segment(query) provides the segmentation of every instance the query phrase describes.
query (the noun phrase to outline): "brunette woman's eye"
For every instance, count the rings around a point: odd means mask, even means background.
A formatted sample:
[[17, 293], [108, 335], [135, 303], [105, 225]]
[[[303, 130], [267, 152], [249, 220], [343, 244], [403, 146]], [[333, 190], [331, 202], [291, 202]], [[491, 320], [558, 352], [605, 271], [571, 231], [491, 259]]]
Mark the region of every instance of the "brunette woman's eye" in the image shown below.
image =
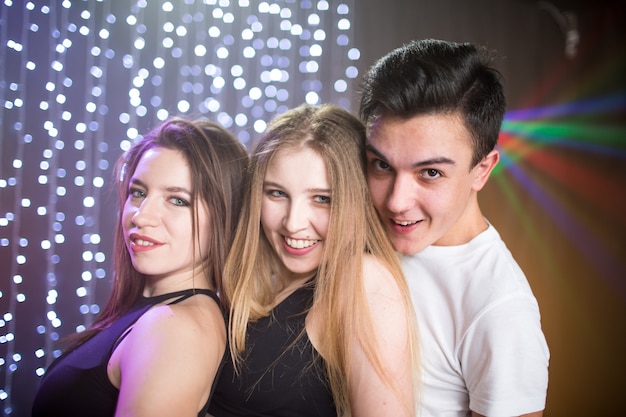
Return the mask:
[[177, 197], [171, 197], [170, 200], [174, 205], [179, 206], [186, 207], [190, 206], [190, 203], [184, 199]]
[[130, 188], [128, 194], [130, 197], [135, 198], [144, 198], [146, 194], [144, 191], [136, 188]]

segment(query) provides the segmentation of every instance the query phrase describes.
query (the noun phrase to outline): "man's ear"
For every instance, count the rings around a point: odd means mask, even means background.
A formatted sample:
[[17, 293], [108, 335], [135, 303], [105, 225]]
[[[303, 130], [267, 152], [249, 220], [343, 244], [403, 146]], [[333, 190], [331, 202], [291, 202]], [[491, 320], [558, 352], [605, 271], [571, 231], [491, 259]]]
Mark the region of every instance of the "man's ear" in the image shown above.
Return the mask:
[[474, 177], [472, 185], [472, 190], [478, 191], [482, 189], [486, 183], [492, 171], [498, 163], [500, 158], [499, 150], [494, 149], [480, 162], [472, 169]]

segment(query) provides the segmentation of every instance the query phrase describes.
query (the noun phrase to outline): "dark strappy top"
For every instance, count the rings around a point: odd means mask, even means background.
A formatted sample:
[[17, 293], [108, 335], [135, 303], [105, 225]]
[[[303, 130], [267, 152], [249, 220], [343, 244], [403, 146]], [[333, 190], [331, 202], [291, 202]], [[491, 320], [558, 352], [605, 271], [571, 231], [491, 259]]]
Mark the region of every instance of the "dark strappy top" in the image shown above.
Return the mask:
[[[110, 383], [107, 372], [107, 364], [114, 350], [124, 337], [128, 334], [127, 330], [150, 308], [169, 299], [176, 299], [168, 304], [176, 304], [196, 294], [205, 294], [220, 303], [214, 291], [201, 289], [189, 289], [152, 297], [140, 297], [130, 310], [111, 325], [71, 351], [65, 353], [51, 364], [42, 380], [33, 404], [32, 416], [62, 417], [113, 417], [120, 391]], [[208, 401], [198, 415], [204, 417], [208, 406]]]
[[304, 286], [295, 291], [273, 309], [270, 315], [248, 325], [247, 348], [244, 364], [239, 375], [235, 374], [230, 354], [224, 356], [224, 362], [208, 412], [215, 417], [336, 417], [337, 414], [328, 383], [325, 363], [310, 341], [305, 330], [305, 320], [313, 298], [313, 286]]

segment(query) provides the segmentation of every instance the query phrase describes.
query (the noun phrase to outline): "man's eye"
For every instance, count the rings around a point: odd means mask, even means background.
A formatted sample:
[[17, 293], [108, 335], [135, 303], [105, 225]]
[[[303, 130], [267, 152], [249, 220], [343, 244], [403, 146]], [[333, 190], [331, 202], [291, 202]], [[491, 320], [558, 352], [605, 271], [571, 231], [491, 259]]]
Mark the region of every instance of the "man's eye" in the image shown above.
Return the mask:
[[422, 173], [423, 176], [428, 179], [433, 179], [437, 178], [441, 176], [441, 172], [435, 169], [429, 168], [430, 169], [425, 169]]
[[390, 166], [386, 162], [379, 159], [377, 159], [372, 161], [373, 166], [378, 170], [382, 170], [385, 171], [390, 169]]

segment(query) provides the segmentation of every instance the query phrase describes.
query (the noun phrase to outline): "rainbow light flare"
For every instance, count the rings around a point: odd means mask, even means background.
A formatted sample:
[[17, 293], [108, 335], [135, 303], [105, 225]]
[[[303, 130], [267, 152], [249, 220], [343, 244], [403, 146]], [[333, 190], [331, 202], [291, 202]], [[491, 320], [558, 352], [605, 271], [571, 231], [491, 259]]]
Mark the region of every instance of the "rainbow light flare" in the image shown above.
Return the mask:
[[[508, 179], [513, 178], [522, 185], [549, 216], [570, 241], [616, 292], [626, 299], [626, 253], [623, 236], [612, 238], [598, 226], [598, 222], [607, 222], [614, 226], [609, 228], [613, 234], [626, 230], [626, 128], [623, 123], [626, 112], [626, 93], [622, 92], [599, 97], [550, 106], [539, 107], [508, 112], [503, 123], [499, 142], [501, 161], [494, 173], [494, 177], [503, 190], [509, 189]], [[526, 219], [517, 197], [510, 192], [505, 194], [524, 223], [524, 228], [543, 254], [549, 253], [548, 248], [542, 248], [542, 239], [530, 220]], [[571, 208], [553, 191], [555, 185], [571, 199], [578, 201]], [[529, 175], [531, 170], [549, 181], [545, 184], [534, 179], [537, 175]], [[580, 215], [580, 208], [586, 209], [587, 215]], [[501, 175], [505, 169], [511, 176]]]

